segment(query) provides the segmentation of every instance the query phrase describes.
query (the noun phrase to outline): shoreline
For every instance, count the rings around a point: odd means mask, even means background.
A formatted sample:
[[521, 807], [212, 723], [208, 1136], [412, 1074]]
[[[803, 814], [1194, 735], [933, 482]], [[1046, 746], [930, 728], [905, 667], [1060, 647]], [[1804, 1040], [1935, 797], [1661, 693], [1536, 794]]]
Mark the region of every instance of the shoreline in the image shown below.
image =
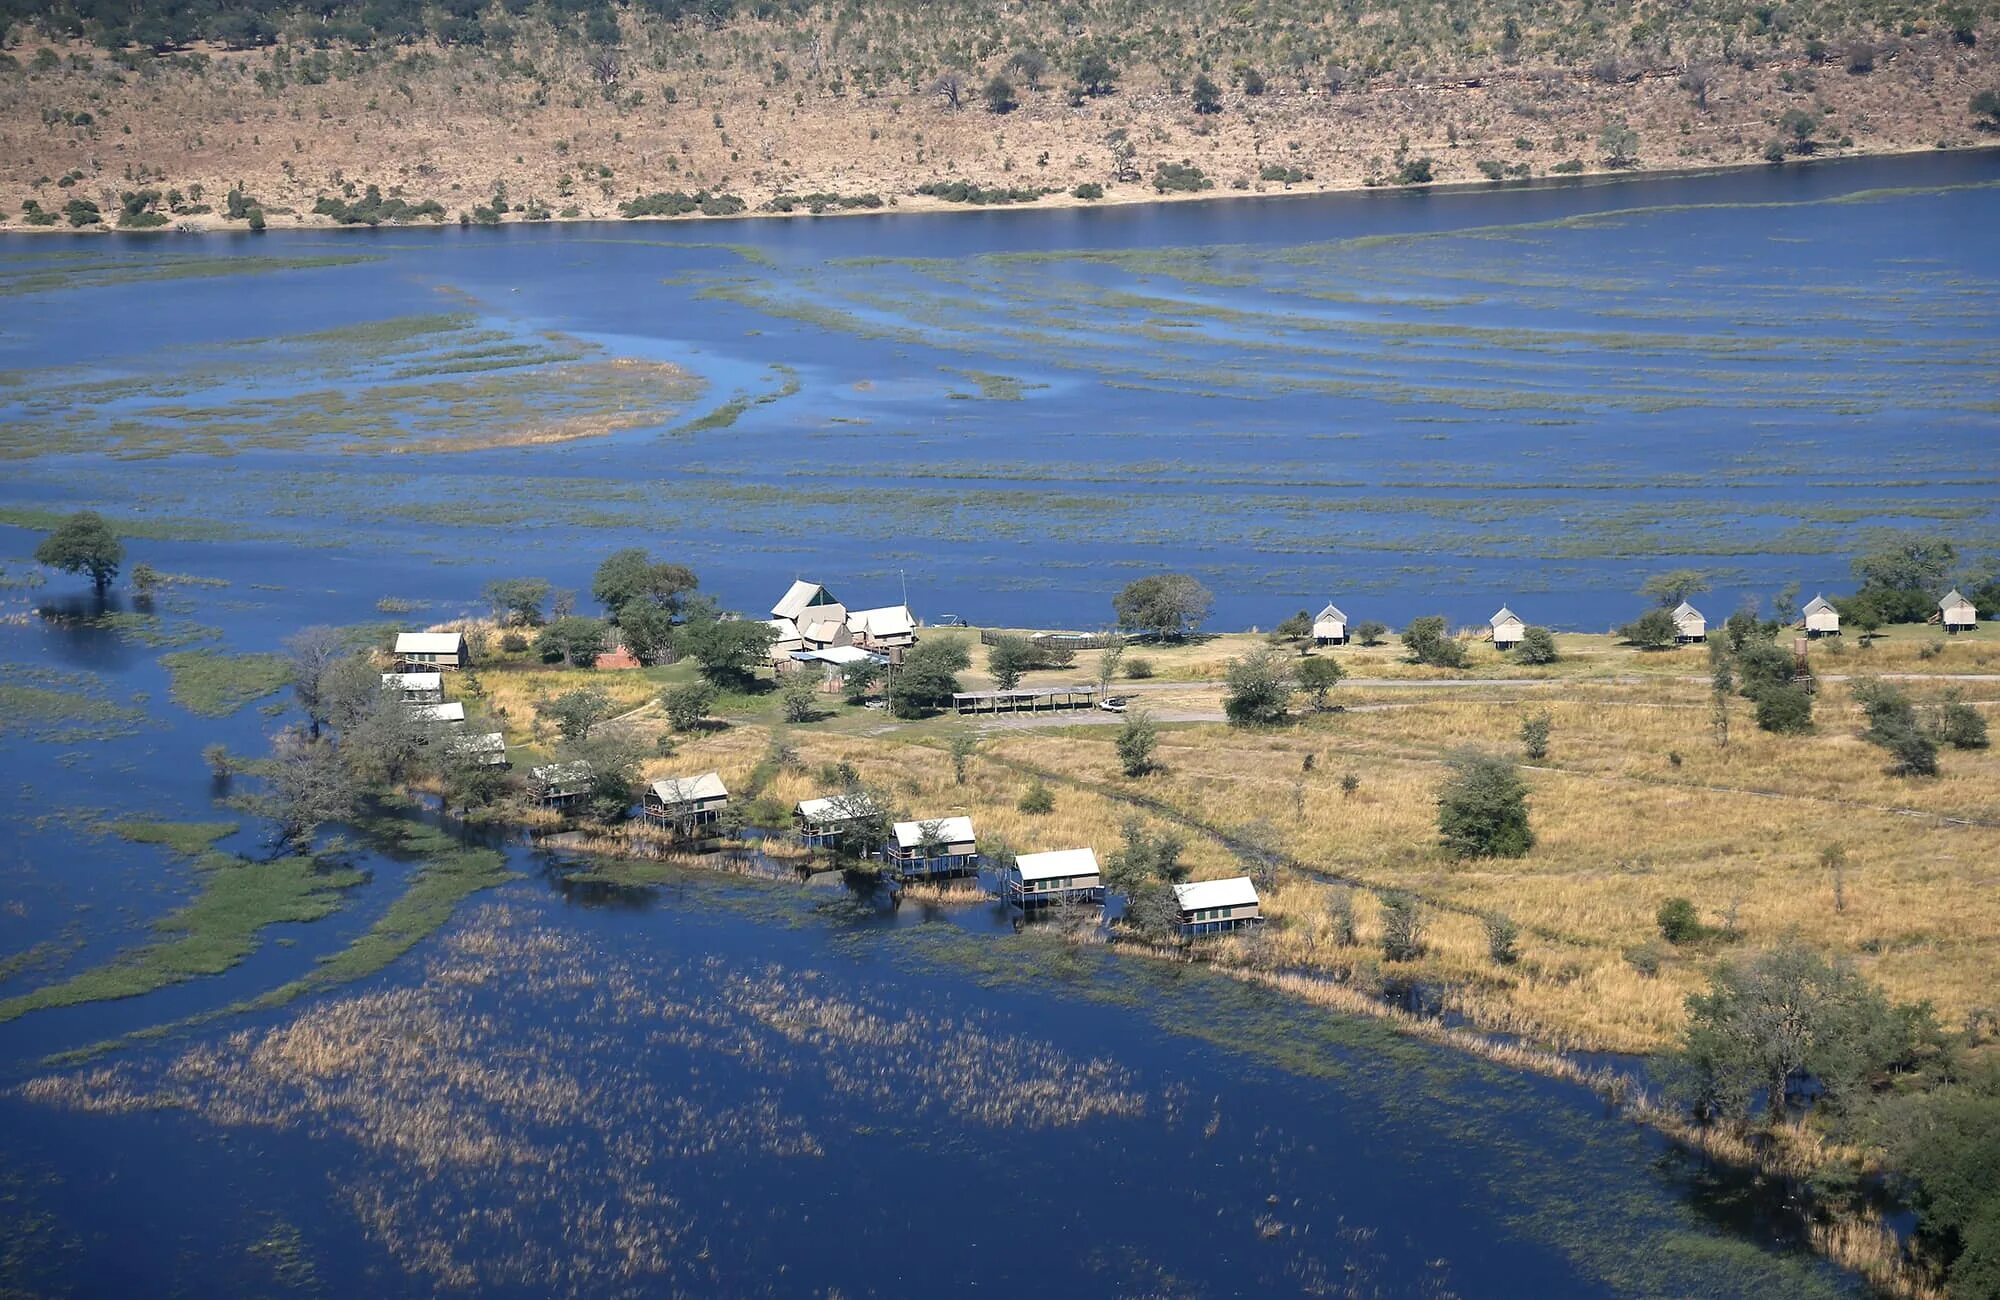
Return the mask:
[[1850, 163], [1938, 156], [2000, 155], [2000, 139], [1976, 144], [1871, 150], [1862, 146], [1838, 153], [1770, 161], [1712, 162], [1690, 167], [1589, 167], [1574, 175], [1396, 185], [1332, 182], [1301, 182], [1278, 191], [1213, 188], [1196, 192], [1148, 193], [1144, 183], [1131, 183], [1098, 199], [1079, 199], [1062, 190], [1032, 202], [989, 205], [951, 202], [917, 194], [896, 194], [880, 208], [833, 208], [823, 212], [745, 210], [739, 213], [626, 216], [604, 214], [552, 215], [533, 221], [511, 214], [494, 223], [443, 220], [343, 224], [315, 214], [290, 214], [290, 225], [274, 219], [264, 231], [251, 231], [246, 225], [211, 212], [146, 229], [129, 229], [106, 223], [86, 226], [29, 225], [17, 217], [0, 217], [0, 235], [69, 236], [116, 236], [144, 239], [220, 234], [255, 235], [312, 231], [399, 231], [600, 225], [635, 226], [879, 218], [895, 216], [1069, 212], [1160, 207], [1179, 204], [1300, 200], [1338, 196], [1440, 194], [1459, 197], [1493, 193], [1602, 187], [1633, 181], [1669, 181], [1761, 171], [1789, 171]]

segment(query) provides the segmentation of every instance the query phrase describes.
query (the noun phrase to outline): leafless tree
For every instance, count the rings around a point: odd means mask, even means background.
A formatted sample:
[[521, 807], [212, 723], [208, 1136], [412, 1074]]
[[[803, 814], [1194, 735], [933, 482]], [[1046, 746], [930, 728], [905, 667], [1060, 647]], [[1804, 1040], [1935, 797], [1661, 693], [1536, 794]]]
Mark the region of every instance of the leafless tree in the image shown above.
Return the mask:
[[1708, 94], [1712, 83], [1712, 72], [1705, 63], [1690, 63], [1682, 73], [1681, 86], [1692, 95], [1697, 108], [1702, 111], [1706, 111]]
[[947, 70], [932, 83], [931, 92], [944, 100], [952, 110], [957, 110], [961, 107], [967, 84], [964, 75], [955, 70]]
[[340, 633], [330, 626], [314, 625], [301, 629], [284, 641], [294, 693], [301, 708], [307, 716], [311, 735], [316, 739], [329, 719], [325, 686], [332, 667], [344, 655], [345, 647]]

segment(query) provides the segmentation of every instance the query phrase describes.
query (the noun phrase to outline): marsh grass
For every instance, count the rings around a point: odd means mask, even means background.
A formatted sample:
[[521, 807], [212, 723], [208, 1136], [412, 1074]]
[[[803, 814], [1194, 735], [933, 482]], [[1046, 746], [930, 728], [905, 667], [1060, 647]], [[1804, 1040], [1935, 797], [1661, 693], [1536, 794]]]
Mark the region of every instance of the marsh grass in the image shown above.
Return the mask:
[[170, 698], [189, 711], [201, 717], [227, 717], [251, 703], [274, 694], [290, 683], [291, 673], [288, 661], [281, 655], [266, 653], [232, 654], [211, 649], [179, 651], [161, 656], [160, 663], [170, 672]]

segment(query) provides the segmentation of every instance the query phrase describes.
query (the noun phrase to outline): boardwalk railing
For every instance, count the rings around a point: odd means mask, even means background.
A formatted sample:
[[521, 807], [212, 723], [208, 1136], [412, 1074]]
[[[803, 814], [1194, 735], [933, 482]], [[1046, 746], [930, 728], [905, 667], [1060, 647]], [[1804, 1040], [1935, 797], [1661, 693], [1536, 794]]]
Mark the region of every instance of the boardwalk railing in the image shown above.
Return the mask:
[[[1115, 632], [1096, 633], [1048, 633], [1027, 635], [1029, 640], [1059, 642], [1076, 650], [1107, 649], [1125, 644], [1128, 638], [1123, 634]], [[991, 646], [1004, 637], [1024, 635], [983, 628], [978, 632], [981, 645]]]

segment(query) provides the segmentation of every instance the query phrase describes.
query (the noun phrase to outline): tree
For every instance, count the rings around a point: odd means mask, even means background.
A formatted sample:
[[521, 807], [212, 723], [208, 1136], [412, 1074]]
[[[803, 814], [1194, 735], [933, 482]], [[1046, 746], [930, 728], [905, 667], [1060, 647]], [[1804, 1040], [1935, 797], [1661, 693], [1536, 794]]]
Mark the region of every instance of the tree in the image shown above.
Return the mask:
[[1706, 112], [1707, 107], [1707, 98], [1713, 82], [1713, 71], [1703, 63], [1690, 63], [1684, 71], [1681, 78], [1681, 86], [1693, 97], [1697, 110]]
[[1129, 777], [1142, 777], [1154, 770], [1159, 729], [1149, 714], [1142, 710], [1128, 712], [1116, 742], [1116, 747], [1124, 774]]
[[2000, 130], [2000, 90], [1988, 89], [1977, 92], [1971, 97], [1967, 106], [1977, 120], [1975, 124], [1979, 129], [1991, 131]]
[[1274, 648], [1262, 647], [1230, 661], [1226, 669], [1225, 713], [1231, 723], [1238, 725], [1274, 725], [1285, 721], [1296, 686], [1290, 659]]
[[1760, 1100], [1773, 1127], [1788, 1114], [1793, 1103], [1844, 1111], [1864, 1096], [1874, 1078], [1907, 1072], [1941, 1044], [1928, 1004], [1894, 1006], [1847, 963], [1831, 963], [1795, 941], [1743, 962], [1722, 964], [1715, 972], [1709, 991], [1688, 997], [1688, 1021], [1676, 1057], [1676, 1091], [1703, 1120], [1747, 1124]]
[[1607, 165], [1616, 168], [1630, 167], [1637, 162], [1638, 134], [1621, 118], [1606, 120], [1600, 135], [1600, 143], [1605, 153]]
[[1146, 631], [1166, 640], [1182, 639], [1196, 631], [1212, 610], [1213, 594], [1193, 577], [1181, 574], [1161, 574], [1134, 580], [1113, 598], [1114, 611], [1121, 626]]
[[1820, 114], [1810, 110], [1796, 107], [1787, 110], [1781, 117], [1779, 123], [1780, 130], [1789, 137], [1789, 150], [1795, 154], [1808, 155], [1814, 151], [1813, 138], [1821, 124]]
[[1957, 549], [1949, 540], [1933, 537], [1913, 537], [1891, 542], [1853, 560], [1852, 570], [1861, 588], [1856, 596], [1870, 598], [1886, 623], [1913, 623], [1926, 621], [1935, 608], [1934, 603], [1957, 560]]
[[1119, 72], [1102, 53], [1094, 51], [1085, 55], [1079, 65], [1077, 75], [1078, 82], [1085, 94], [1094, 97], [1111, 93]]
[[1361, 645], [1371, 647], [1381, 644], [1389, 631], [1386, 625], [1378, 621], [1369, 620], [1359, 623], [1354, 630], [1354, 635]]
[[582, 799], [584, 815], [608, 823], [624, 820], [634, 801], [644, 755], [638, 741], [629, 730], [621, 728], [599, 728], [584, 740], [563, 743], [555, 749], [556, 762], [587, 764], [590, 774], [589, 787]]
[[955, 111], [961, 108], [967, 82], [963, 74], [955, 70], [946, 70], [932, 83], [931, 93], [944, 100], [951, 109]]
[[1301, 610], [1281, 621], [1269, 634], [1269, 641], [1275, 645], [1291, 644], [1298, 648], [1301, 655], [1305, 654], [1313, 637], [1314, 620], [1307, 611]]
[[1156, 941], [1171, 941], [1180, 938], [1180, 909], [1178, 897], [1169, 885], [1159, 884], [1141, 888], [1128, 896], [1130, 900], [1124, 914], [1127, 921], [1143, 935]]
[[1793, 624], [1798, 616], [1798, 596], [1801, 586], [1796, 580], [1783, 585], [1774, 595], [1772, 602], [1774, 617], [1781, 627]]
[[590, 667], [609, 647], [610, 635], [607, 625], [600, 620], [570, 614], [554, 620], [541, 630], [535, 641], [535, 651], [545, 662], [561, 662], [573, 667]]
[[983, 93], [989, 112], [998, 115], [1003, 115], [1012, 111], [1018, 106], [1014, 85], [1003, 76], [996, 75], [989, 79], [984, 88]]
[[1046, 75], [1049, 65], [1047, 57], [1038, 49], [1030, 47], [1015, 52], [1007, 61], [1006, 68], [1022, 78], [1031, 89], [1039, 89], [1042, 77]]
[[1671, 610], [1696, 595], [1709, 591], [1711, 587], [1709, 580], [1702, 571], [1688, 568], [1680, 568], [1656, 575], [1645, 580], [1637, 591], [1639, 595], [1652, 599], [1662, 610]]
[[769, 624], [762, 621], [718, 617], [708, 610], [689, 618], [675, 633], [674, 644], [680, 655], [695, 662], [702, 677], [722, 689], [747, 690], [755, 684], [757, 669], [770, 662], [770, 649], [776, 634]]
[[102, 517], [87, 510], [74, 513], [57, 526], [35, 549], [34, 558], [37, 563], [64, 572], [87, 575], [99, 593], [103, 593], [115, 578], [124, 558], [124, 546]]
[[891, 677], [891, 710], [896, 716], [905, 718], [920, 717], [949, 706], [960, 687], [956, 674], [970, 667], [970, 653], [961, 637], [932, 636], [907, 651], [902, 665]]
[[1513, 652], [1517, 662], [1529, 665], [1543, 665], [1552, 664], [1559, 661], [1560, 655], [1552, 633], [1545, 627], [1531, 625], [1524, 628], [1521, 639]]
[[1813, 729], [1813, 699], [1810, 693], [1795, 684], [1762, 686], [1753, 697], [1756, 723], [1761, 730], [1777, 734], [1803, 734]]
[[1863, 739], [1886, 750], [1892, 759], [1886, 770], [1893, 776], [1934, 776], [1938, 770], [1936, 744], [1919, 724], [1914, 705], [1898, 687], [1879, 681], [1858, 681], [1852, 687], [1853, 697], [1868, 719], [1869, 728], [1861, 734]]
[[1315, 712], [1323, 712], [1328, 708], [1331, 691], [1345, 676], [1344, 670], [1336, 660], [1318, 656], [1305, 658], [1297, 663], [1295, 673], [1298, 686], [1307, 696]]
[[952, 760], [955, 784], [964, 785], [967, 776], [970, 759], [976, 754], [980, 741], [979, 734], [968, 729], [954, 732], [949, 742], [949, 752]]
[[819, 692], [813, 676], [807, 672], [794, 672], [785, 677], [780, 689], [782, 718], [789, 723], [803, 723], [812, 721], [819, 716]]
[[1889, 1162], [1909, 1184], [1919, 1216], [1919, 1234], [1946, 1264], [1947, 1294], [1959, 1298], [2000, 1296], [2000, 1065], [1989, 1059], [1971, 1068], [1956, 1087], [1915, 1098], [1890, 1117]]
[[1100, 696], [1108, 694], [1111, 685], [1116, 679], [1124, 654], [1124, 645], [1122, 641], [1110, 645], [1103, 650], [1097, 668], [1096, 681]]
[[1421, 903], [1415, 896], [1403, 891], [1392, 891], [1382, 896], [1382, 945], [1385, 961], [1406, 962], [1419, 959], [1425, 951], [1424, 938], [1427, 923]]
[[1199, 73], [1195, 78], [1192, 88], [1192, 109], [1198, 114], [1206, 115], [1220, 113], [1223, 107], [1221, 88], [1205, 73]]
[[1526, 788], [1512, 763], [1497, 756], [1468, 752], [1452, 759], [1452, 773], [1438, 794], [1438, 822], [1442, 844], [1454, 857], [1522, 857], [1536, 841], [1529, 824]]
[[1457, 669], [1465, 667], [1467, 660], [1465, 648], [1456, 638], [1449, 636], [1444, 616], [1433, 615], [1414, 619], [1401, 633], [1401, 640], [1412, 662], [1433, 666]]
[[1106, 878], [1130, 896], [1154, 881], [1176, 882], [1186, 879], [1187, 869], [1181, 860], [1185, 841], [1173, 831], [1164, 829], [1156, 834], [1148, 831], [1144, 822], [1135, 816], [1125, 821], [1121, 828], [1123, 843], [1110, 857], [1106, 864]]
[[1339, 886], [1332, 890], [1328, 902], [1329, 936], [1333, 943], [1350, 948], [1358, 942], [1358, 933], [1353, 902], [1353, 892], [1351, 888]]
[[1046, 815], [1054, 810], [1055, 802], [1053, 793], [1042, 778], [1036, 777], [1017, 802], [1018, 811], [1032, 815]]
[[599, 687], [590, 686], [577, 688], [556, 696], [539, 700], [534, 705], [538, 719], [552, 723], [564, 742], [573, 743], [587, 740], [597, 726], [611, 716], [613, 704], [609, 694]]
[[1000, 690], [1011, 690], [1018, 686], [1025, 673], [1038, 665], [1039, 654], [1027, 637], [1003, 635], [995, 638], [988, 648], [988, 670]]
[[641, 601], [672, 616], [679, 613], [684, 598], [699, 587], [699, 580], [692, 570], [681, 564], [653, 562], [642, 548], [627, 548], [614, 553], [601, 563], [593, 577], [592, 594], [614, 621], [623, 624], [625, 608]]
[[1961, 750], [1983, 749], [1990, 745], [1987, 724], [1977, 708], [1963, 700], [1955, 687], [1947, 690], [1945, 697], [1932, 707], [1930, 729], [1939, 743]]
[[300, 707], [307, 717], [311, 736], [317, 739], [323, 726], [330, 721], [326, 691], [328, 676], [347, 651], [345, 639], [336, 629], [323, 625], [312, 625], [295, 632], [284, 641], [293, 692]]
[[1552, 721], [1547, 711], [1525, 717], [1520, 730], [1524, 756], [1531, 761], [1539, 761], [1547, 758]]
[[674, 731], [685, 732], [695, 730], [703, 724], [719, 698], [720, 692], [715, 686], [705, 681], [696, 681], [669, 689], [661, 695], [661, 704]]
[[1846, 626], [1856, 631], [1859, 635], [1860, 644], [1865, 647], [1871, 643], [1874, 635], [1887, 620], [1874, 593], [1862, 593], [1847, 597], [1836, 597], [1831, 600]]
[[544, 622], [543, 607], [553, 589], [545, 579], [499, 579], [487, 584], [484, 593], [497, 620], [504, 626], [538, 627]]
[[673, 613], [649, 600], [637, 598], [624, 605], [618, 612], [618, 637], [628, 652], [644, 666], [655, 666], [671, 658], [675, 625]]
[[1663, 608], [1653, 608], [1633, 622], [1619, 629], [1619, 635], [1635, 647], [1646, 650], [1668, 648], [1677, 643], [1678, 627], [1670, 612]]
[[360, 794], [352, 771], [332, 744], [293, 728], [282, 733], [274, 740], [272, 760], [267, 771], [265, 793], [255, 804], [273, 823], [277, 843], [293, 850], [308, 848], [318, 827], [353, 816]]
[[1507, 966], [1515, 965], [1520, 959], [1519, 942], [1520, 926], [1504, 914], [1496, 911], [1487, 913], [1481, 918], [1488, 945], [1489, 955], [1496, 964]]

